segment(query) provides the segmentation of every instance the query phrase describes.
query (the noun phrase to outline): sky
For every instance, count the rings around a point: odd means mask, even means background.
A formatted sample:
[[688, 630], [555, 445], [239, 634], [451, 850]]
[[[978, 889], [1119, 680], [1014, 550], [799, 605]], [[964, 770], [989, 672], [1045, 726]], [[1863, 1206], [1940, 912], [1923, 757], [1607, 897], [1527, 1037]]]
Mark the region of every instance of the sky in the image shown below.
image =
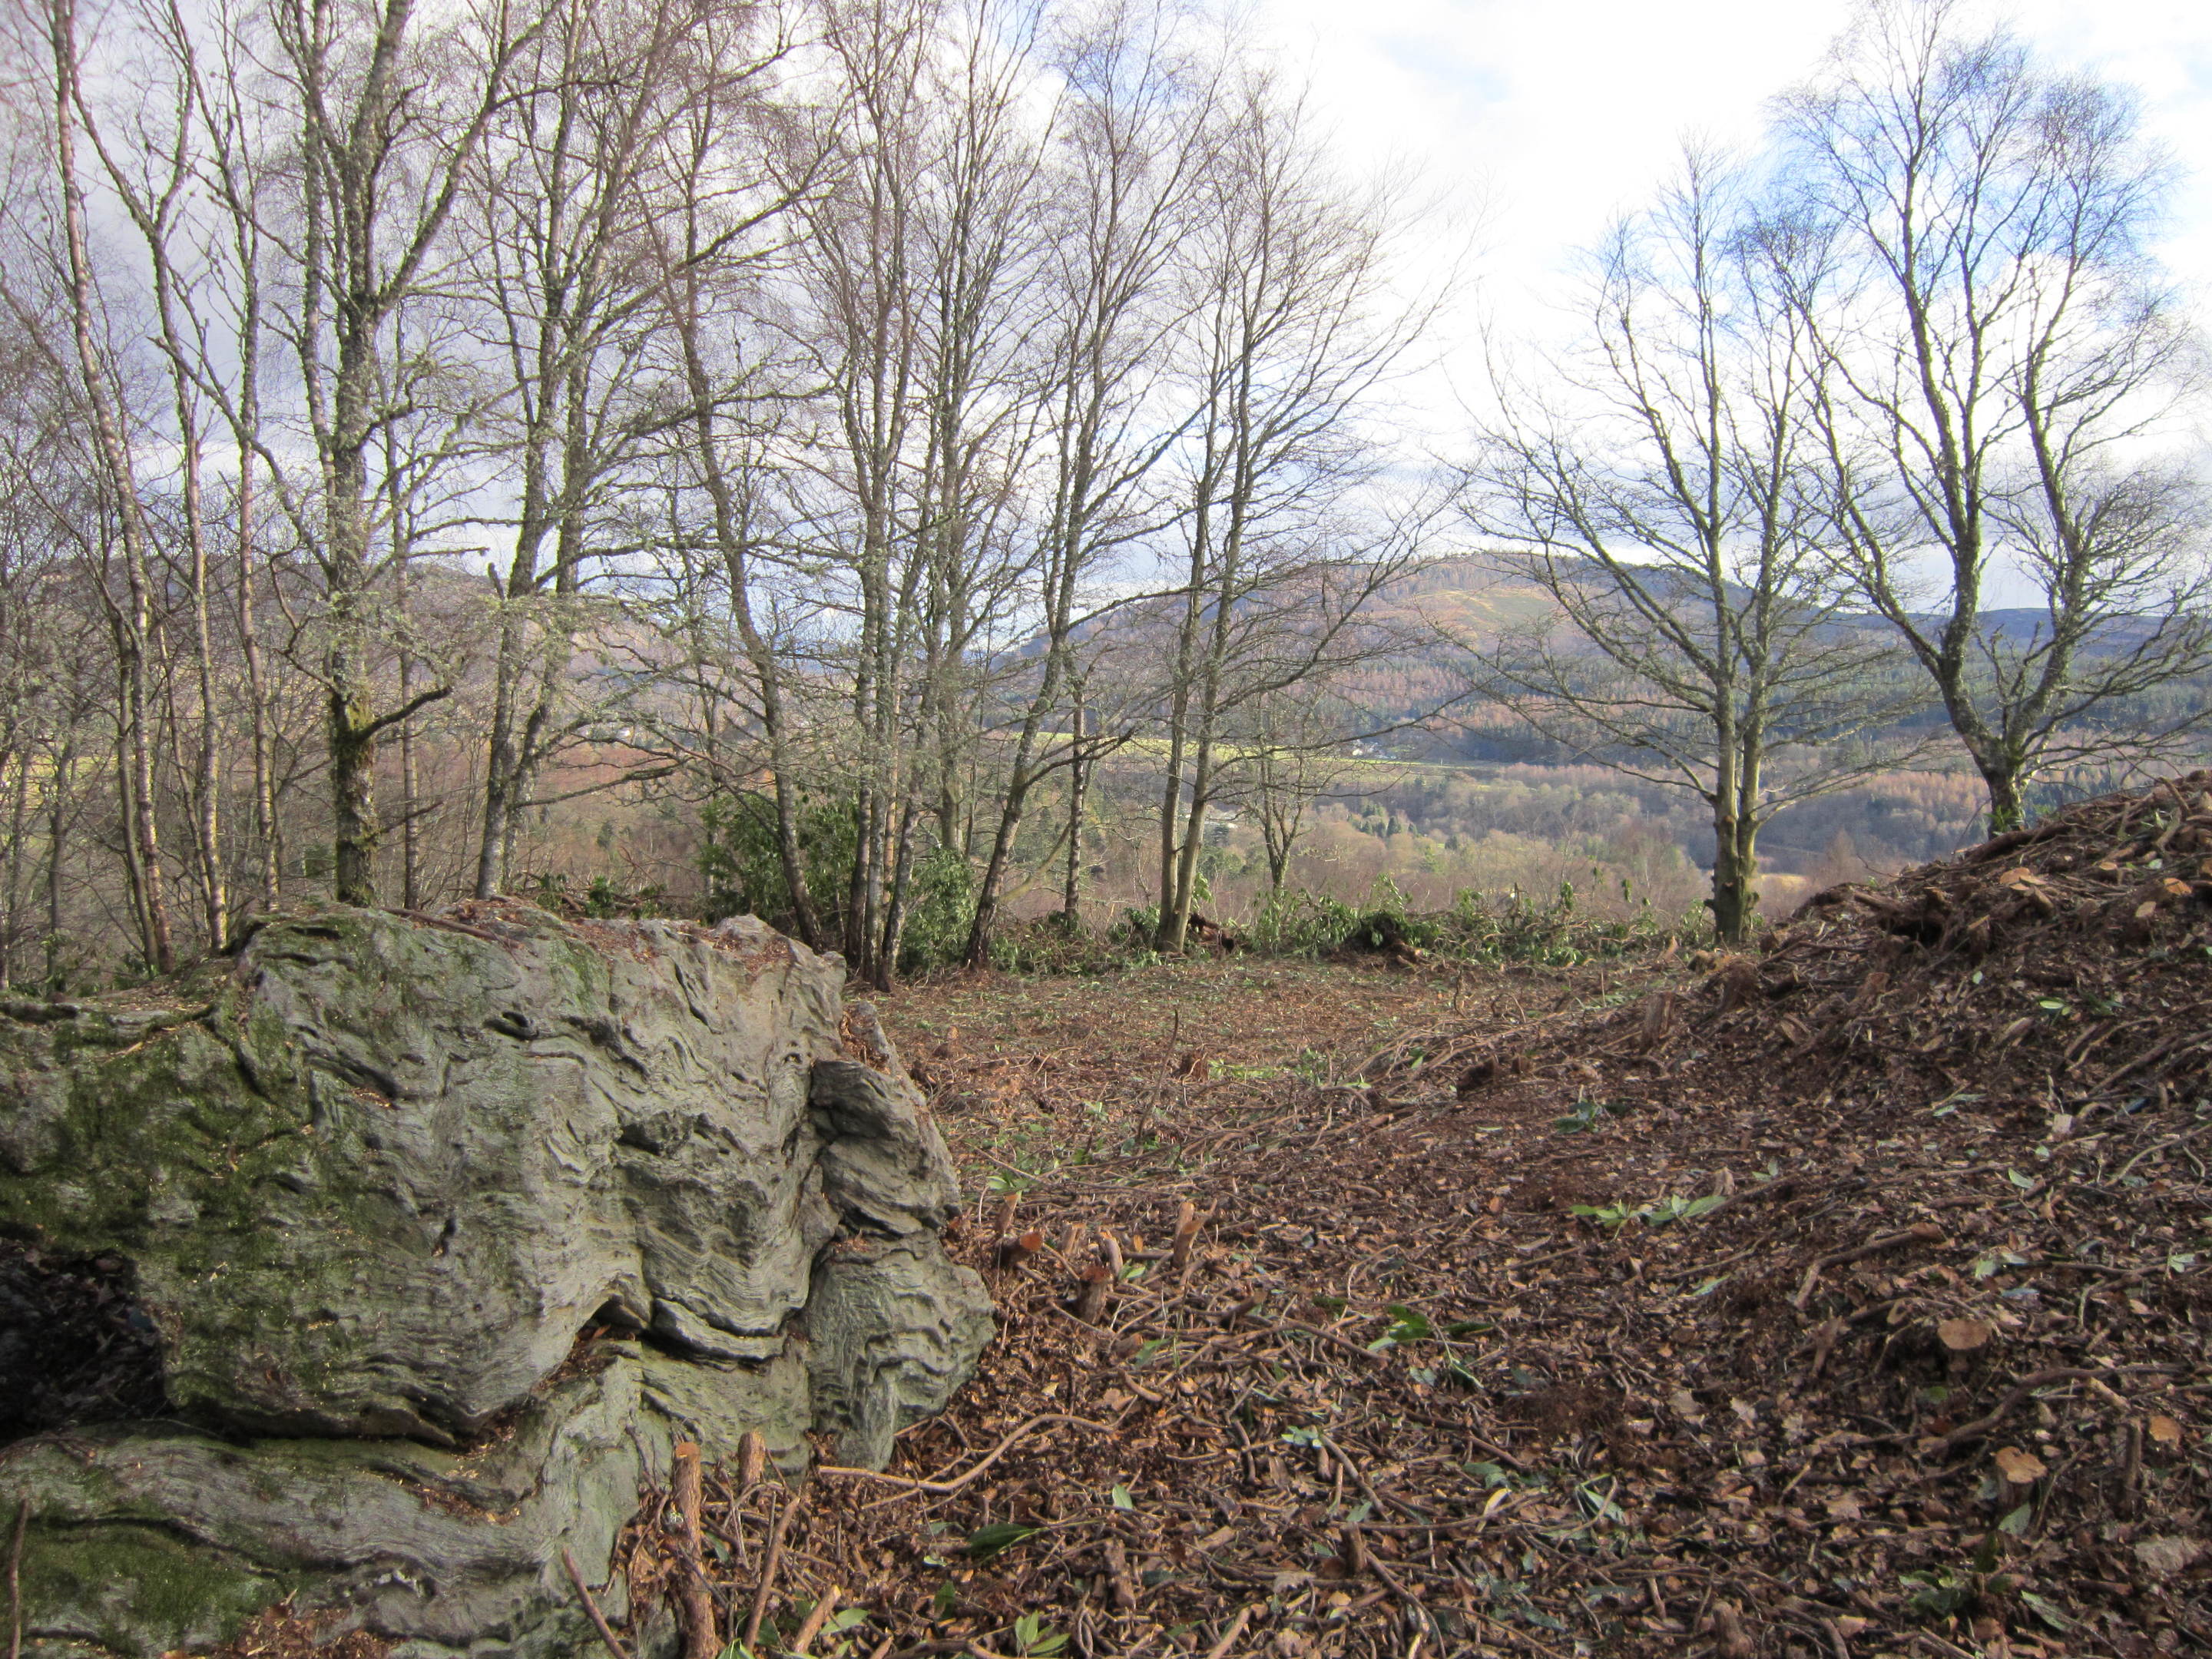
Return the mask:
[[[1506, 332], [1540, 331], [1577, 248], [1592, 242], [1614, 215], [1640, 204], [1664, 176], [1684, 135], [1745, 145], [1758, 139], [1770, 98], [1808, 74], [1852, 16], [1849, 0], [1249, 0], [1254, 43], [1273, 46], [1286, 70], [1304, 75], [1346, 163], [1363, 167], [1397, 161], [1415, 168], [1429, 194], [1455, 206], [1458, 234], [1437, 240], [1473, 247], [1474, 306]], [[2008, 19], [2051, 64], [2091, 70], [2139, 89], [2146, 127], [2186, 168], [2161, 252], [2198, 315], [2212, 328], [2212, 6], [2203, 0], [2025, 0], [1982, 15]]]

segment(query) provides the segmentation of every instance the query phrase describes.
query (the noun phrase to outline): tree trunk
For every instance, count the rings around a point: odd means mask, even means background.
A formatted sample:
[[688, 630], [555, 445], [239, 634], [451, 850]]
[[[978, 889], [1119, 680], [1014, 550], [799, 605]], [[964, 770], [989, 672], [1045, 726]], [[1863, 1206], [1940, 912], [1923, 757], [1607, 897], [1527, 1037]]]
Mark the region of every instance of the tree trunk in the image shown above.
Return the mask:
[[779, 729], [770, 726], [770, 757], [775, 805], [778, 859], [799, 938], [812, 950], [823, 950], [822, 932], [806, 876], [804, 848], [795, 791], [790, 779]]
[[969, 967], [981, 968], [988, 965], [992, 935], [997, 921], [999, 896], [1030, 793], [1036, 781], [1033, 768], [1037, 736], [1056, 686], [1059, 646], [1055, 643], [1048, 659], [1043, 686], [1024, 719], [990, 853], [976, 892], [974, 909], [963, 958]]
[[269, 726], [269, 694], [261, 653], [253, 589], [252, 529], [255, 502], [252, 451], [242, 442], [238, 503], [239, 524], [238, 618], [241, 651], [246, 675], [257, 832], [260, 843], [261, 902], [267, 910], [277, 909], [282, 904], [282, 838], [276, 811]]
[[46, 867], [46, 927], [44, 943], [44, 985], [48, 994], [58, 994], [64, 988], [59, 957], [63, 940], [63, 855], [69, 821], [69, 800], [76, 760], [74, 750], [75, 726], [68, 729], [54, 764], [53, 787], [48, 817], [49, 849]]
[[[513, 609], [502, 613], [494, 670], [494, 704], [488, 738], [486, 774], [474, 893], [478, 900], [496, 897], [505, 888], [519, 770], [515, 751], [516, 695], [524, 623]], [[514, 580], [511, 576], [507, 605], [514, 606]]]
[[2027, 816], [2023, 796], [2024, 777], [2021, 767], [2002, 760], [1984, 763], [1979, 768], [1990, 799], [1989, 835], [1995, 836], [2026, 827]]
[[1183, 836], [1176, 867], [1172, 904], [1161, 918], [1161, 950], [1180, 952], [1186, 945], [1189, 920], [1194, 905], [1200, 856], [1213, 780], [1212, 757], [1213, 746], [1210, 735], [1201, 733], [1194, 762], [1191, 804], [1184, 824]]
[[376, 817], [374, 780], [376, 744], [367, 712], [368, 689], [356, 668], [358, 653], [336, 649], [331, 653], [330, 672], [333, 684], [326, 697], [333, 823], [333, 894], [338, 903], [370, 907], [377, 903], [374, 861], [380, 836]]
[[6, 861], [6, 912], [3, 924], [0, 924], [0, 991], [13, 987], [16, 967], [15, 953], [21, 905], [21, 881], [29, 805], [30, 754], [27, 748], [9, 758], [14, 762], [14, 788]]
[[338, 903], [372, 908], [378, 903], [375, 861], [380, 835], [375, 802], [376, 734], [368, 623], [368, 536], [364, 500], [367, 387], [348, 372], [349, 365], [340, 368], [336, 430], [358, 434], [350, 441], [333, 441], [326, 517], [330, 643], [325, 655], [325, 696], [333, 830], [333, 893]]
[[1072, 933], [1080, 932], [1080, 905], [1082, 834], [1085, 822], [1086, 770], [1083, 747], [1085, 717], [1083, 700], [1079, 689], [1074, 702], [1075, 745], [1071, 757], [1068, 813], [1068, 850], [1061, 915], [1066, 929]]
[[1756, 913], [1756, 827], [1736, 815], [1732, 801], [1715, 811], [1716, 847], [1711, 902], [1718, 940], [1731, 945], [1741, 943], [1749, 935]]
[[215, 688], [214, 646], [209, 601], [210, 561], [205, 541], [198, 431], [191, 416], [189, 395], [180, 366], [177, 371], [176, 396], [179, 422], [190, 422], [184, 442], [185, 523], [191, 574], [195, 662], [200, 727], [192, 819], [201, 875], [207, 954], [220, 954], [227, 941], [229, 900], [221, 847], [221, 744]]
[[[403, 723], [399, 732], [402, 830], [402, 908], [412, 912], [422, 908], [420, 878], [421, 839], [419, 830], [419, 777], [417, 746], [412, 720]], [[413, 653], [402, 647], [399, 684], [402, 705], [410, 701], [414, 692], [415, 666]]]
[[1068, 846], [1060, 915], [1065, 929], [1072, 933], [1080, 931], [1082, 836], [1085, 821], [1085, 778], [1080, 757], [1071, 763], [1068, 812]]
[[869, 978], [877, 989], [888, 992], [894, 988], [908, 912], [908, 901], [911, 882], [913, 840], [917, 812], [916, 804], [909, 798], [902, 805], [897, 835], [891, 859], [891, 875], [886, 896], [881, 941], [877, 948]]

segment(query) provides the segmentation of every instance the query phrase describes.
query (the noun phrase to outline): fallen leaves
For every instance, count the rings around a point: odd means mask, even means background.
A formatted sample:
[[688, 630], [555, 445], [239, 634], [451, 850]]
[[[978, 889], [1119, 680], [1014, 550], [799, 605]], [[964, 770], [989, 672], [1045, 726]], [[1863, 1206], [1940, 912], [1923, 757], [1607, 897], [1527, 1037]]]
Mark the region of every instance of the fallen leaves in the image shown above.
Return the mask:
[[1977, 1318], [1955, 1317], [1942, 1320], [1937, 1326], [1938, 1337], [1944, 1347], [1956, 1353], [1967, 1353], [1986, 1347], [1994, 1334], [1994, 1328], [1989, 1322]]
[[2185, 1536], [2158, 1536], [2137, 1540], [2133, 1546], [2134, 1555], [2145, 1570], [2162, 1579], [2172, 1578], [2185, 1571], [2207, 1554], [2207, 1545], [2200, 1539]]
[[[1445, 1023], [1447, 981], [1353, 969], [1178, 966], [1099, 982], [963, 980], [902, 994], [886, 1017], [978, 1032], [942, 1070], [948, 1136], [972, 1168], [1026, 1171], [1018, 1219], [980, 1199], [961, 1249], [987, 1268], [993, 1243], [1083, 1227], [1126, 1241], [1127, 1270], [1088, 1331], [1068, 1318], [1078, 1282], [1048, 1245], [996, 1274], [1005, 1333], [947, 1416], [900, 1439], [908, 1478], [957, 1474], [1048, 1402], [1109, 1428], [1051, 1425], [955, 1493], [842, 1481], [793, 1536], [795, 1595], [840, 1583], [894, 1647], [1012, 1650], [1014, 1620], [1043, 1618], [1073, 1652], [1313, 1652], [1340, 1659], [1457, 1653], [1707, 1655], [2036, 1651], [2139, 1658], [2212, 1640], [2203, 1528], [2212, 1482], [2188, 1455], [2203, 1425], [2205, 1184], [2198, 1038], [2212, 1030], [2204, 902], [2167, 896], [2148, 931], [2126, 929], [2153, 840], [2172, 814], [2097, 802], [1985, 864], [1960, 859], [1809, 915], [1715, 983], [1683, 977], [1680, 963], [1611, 964], [1613, 1008], [1575, 1011], [1571, 975], [1501, 975], [1492, 1004]], [[1018, 1541], [977, 1562], [962, 1541], [993, 1526], [1023, 1529]], [[1174, 1076], [1197, 1033], [1212, 1073], [1201, 1086]], [[1727, 1200], [1655, 1225], [1670, 1196]], [[1601, 1089], [1606, 1105], [1564, 1134], [1552, 1126]], [[1019, 1061], [1023, 1091], [977, 1086]], [[1560, 1011], [1518, 1021], [1511, 1001]]]

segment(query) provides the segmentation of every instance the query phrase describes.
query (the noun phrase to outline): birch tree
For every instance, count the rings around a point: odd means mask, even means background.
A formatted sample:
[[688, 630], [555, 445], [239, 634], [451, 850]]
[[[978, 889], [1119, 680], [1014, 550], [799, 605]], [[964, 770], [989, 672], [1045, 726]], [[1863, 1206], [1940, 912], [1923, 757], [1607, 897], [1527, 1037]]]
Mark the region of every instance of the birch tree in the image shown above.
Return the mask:
[[[668, 285], [714, 286], [713, 265], [757, 254], [751, 240], [793, 199], [748, 166], [745, 111], [784, 50], [749, 6], [638, 3], [562, 9], [532, 44], [526, 80], [545, 90], [507, 106], [487, 139], [470, 242], [492, 324], [488, 342], [511, 393], [501, 401], [507, 430], [499, 447], [517, 475], [514, 535], [498, 607], [491, 714], [475, 886], [480, 898], [501, 891], [507, 878], [516, 821], [550, 753], [594, 711], [575, 705], [568, 673], [594, 573], [639, 544], [641, 526], [623, 520], [622, 483], [637, 480], [647, 444], [696, 416], [685, 398], [713, 393], [688, 385], [688, 367], [666, 349]], [[713, 192], [730, 190], [733, 168], [754, 187], [740, 210], [703, 235], [695, 210]], [[690, 224], [693, 240], [674, 252], [659, 221], [671, 214]]]
[[1357, 509], [1377, 469], [1372, 434], [1360, 422], [1419, 336], [1426, 312], [1390, 296], [1394, 204], [1386, 192], [1354, 191], [1329, 167], [1308, 109], [1265, 74], [1247, 76], [1226, 99], [1195, 217], [1188, 367], [1194, 410], [1180, 447], [1184, 470], [1181, 562], [1164, 693], [1166, 759], [1158, 817], [1158, 949], [1181, 950], [1192, 910], [1206, 817], [1222, 785], [1224, 720], [1241, 704], [1296, 684], [1324, 665], [1390, 647], [1357, 627], [1371, 601], [1421, 557], [1425, 511], [1362, 521]]
[[[2179, 465], [2177, 404], [2195, 378], [2195, 347], [2146, 252], [2172, 171], [2142, 137], [2130, 96], [2088, 76], [2046, 70], [2007, 32], [1980, 29], [1954, 0], [1873, 0], [1822, 73], [1785, 100], [1783, 161], [1799, 187], [1796, 211], [1836, 242], [1844, 277], [1798, 297], [1826, 365], [1820, 411], [1835, 497], [1833, 535], [1865, 599], [1896, 629], [1929, 681], [1987, 791], [1993, 832], [2023, 822], [2025, 787], [2044, 769], [2100, 757], [2146, 758], [2203, 724], [2201, 708], [2149, 725], [2124, 713], [2128, 701], [2212, 667], [2200, 505]], [[2022, 585], [2032, 596], [2027, 620], [1992, 611], [1994, 591]]]
[[987, 964], [1001, 893], [1033, 789], [1061, 766], [1072, 769], [1066, 908], [1073, 915], [1079, 862], [1085, 741], [1082, 697], [1073, 697], [1073, 723], [1056, 738], [1051, 730], [1081, 679], [1079, 630], [1103, 607], [1093, 583], [1121, 552], [1165, 521], [1160, 492], [1149, 488], [1176, 434], [1157, 421], [1170, 346], [1190, 307], [1174, 279], [1177, 252], [1190, 225], [1212, 137], [1214, 75], [1176, 43], [1159, 10], [1127, 3], [1112, 6], [1060, 43], [1058, 57], [1066, 89], [1042, 201], [1049, 213], [1039, 376], [1047, 472], [1040, 483], [1043, 519], [1035, 532], [1032, 610], [1042, 658], [1015, 735], [963, 956], [971, 966]]

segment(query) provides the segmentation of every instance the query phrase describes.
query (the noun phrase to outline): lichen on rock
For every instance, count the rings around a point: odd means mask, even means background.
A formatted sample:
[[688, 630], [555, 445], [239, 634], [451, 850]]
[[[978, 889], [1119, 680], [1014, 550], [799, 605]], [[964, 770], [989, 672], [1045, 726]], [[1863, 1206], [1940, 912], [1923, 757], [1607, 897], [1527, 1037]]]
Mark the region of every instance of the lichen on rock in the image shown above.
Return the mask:
[[[267, 921], [230, 962], [168, 985], [157, 1002], [0, 1007], [0, 1230], [36, 1261], [127, 1262], [133, 1310], [158, 1339], [165, 1418], [46, 1431], [0, 1449], [0, 1503], [32, 1502], [25, 1602], [33, 1651], [160, 1653], [206, 1639], [278, 1595], [349, 1607], [378, 1632], [486, 1659], [570, 1651], [560, 1546], [597, 1567], [645, 1479], [680, 1434], [726, 1445], [750, 1426], [795, 1463], [810, 1426], [838, 1433], [841, 1460], [882, 1463], [896, 1427], [939, 1407], [970, 1370], [992, 1322], [980, 1280], [945, 1260], [936, 1235], [959, 1200], [946, 1152], [887, 1047], [867, 1065], [841, 1039], [842, 967], [745, 917], [711, 929], [675, 922], [574, 923], [503, 902], [423, 917], [335, 908]], [[571, 1364], [586, 1330], [600, 1337], [592, 1365]]]

